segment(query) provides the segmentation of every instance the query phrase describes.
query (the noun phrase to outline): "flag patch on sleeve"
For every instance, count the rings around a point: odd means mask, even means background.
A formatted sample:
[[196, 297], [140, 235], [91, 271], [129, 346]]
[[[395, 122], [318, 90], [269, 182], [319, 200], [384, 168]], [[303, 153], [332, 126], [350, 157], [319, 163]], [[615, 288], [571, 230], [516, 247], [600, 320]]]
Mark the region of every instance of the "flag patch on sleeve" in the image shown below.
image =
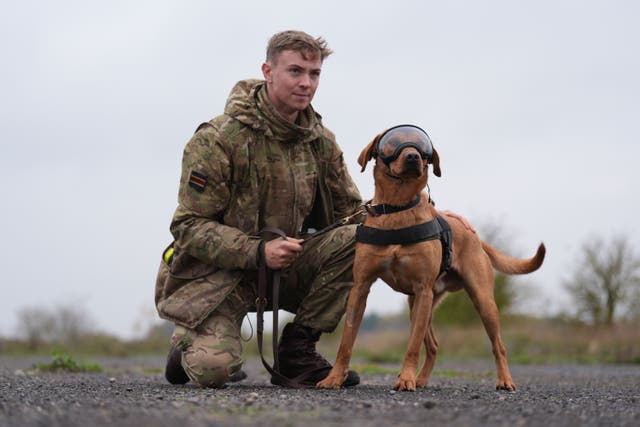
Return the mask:
[[208, 180], [207, 176], [196, 171], [192, 170], [190, 174], [189, 181], [189, 186], [201, 193], [203, 192]]

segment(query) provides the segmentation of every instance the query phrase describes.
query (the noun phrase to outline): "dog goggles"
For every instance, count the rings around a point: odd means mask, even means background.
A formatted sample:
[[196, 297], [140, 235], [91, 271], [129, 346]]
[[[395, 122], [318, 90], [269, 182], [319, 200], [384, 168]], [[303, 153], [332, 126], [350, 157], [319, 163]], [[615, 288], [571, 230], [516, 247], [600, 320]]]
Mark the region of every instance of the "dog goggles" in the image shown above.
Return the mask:
[[375, 153], [387, 166], [392, 162], [398, 158], [402, 150], [407, 147], [413, 147], [420, 153], [421, 157], [431, 163], [433, 155], [433, 145], [429, 137], [425, 131], [418, 126], [405, 124], [392, 127], [384, 132], [379, 139], [377, 144]]

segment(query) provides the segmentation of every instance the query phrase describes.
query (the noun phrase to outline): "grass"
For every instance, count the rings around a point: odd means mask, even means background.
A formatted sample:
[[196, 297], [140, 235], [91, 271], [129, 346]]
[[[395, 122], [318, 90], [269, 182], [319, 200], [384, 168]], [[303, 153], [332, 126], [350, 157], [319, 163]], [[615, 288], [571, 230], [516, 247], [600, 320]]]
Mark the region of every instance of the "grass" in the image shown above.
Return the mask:
[[486, 378], [493, 377], [495, 374], [489, 371], [481, 373], [471, 372], [465, 372], [453, 370], [439, 370], [436, 369], [432, 372], [432, 376], [440, 377], [445, 378], [471, 378], [475, 379], [480, 378]]
[[[552, 319], [542, 319], [519, 316], [503, 316], [501, 333], [511, 363], [528, 364], [557, 363], [585, 363], [638, 364], [640, 360], [640, 328], [630, 323], [626, 324], [622, 323], [609, 328], [598, 327]], [[454, 325], [434, 325], [439, 344], [437, 360], [467, 361], [472, 360], [493, 360], [491, 344], [483, 327], [479, 321], [466, 326]], [[405, 327], [389, 330], [377, 330], [359, 334], [354, 349], [353, 360], [371, 363], [394, 364], [400, 365], [403, 359], [408, 341], [409, 324], [407, 319]], [[330, 336], [323, 337], [320, 343], [320, 352], [330, 360], [335, 357], [342, 329], [338, 328], [338, 332]]]
[[397, 374], [399, 371], [399, 366], [393, 368], [373, 363], [357, 363], [350, 366], [350, 368], [361, 374], [368, 375], [382, 375]]
[[[399, 373], [401, 368], [400, 363], [393, 366], [376, 364], [377, 363], [355, 363], [350, 366], [350, 368], [361, 374], [368, 375], [395, 375]], [[447, 369], [443, 370], [434, 369], [431, 374], [431, 376], [446, 378], [482, 378], [491, 377], [495, 374], [493, 372], [475, 373]]]
[[38, 371], [43, 372], [102, 372], [102, 367], [96, 364], [76, 362], [67, 352], [56, 352], [52, 354], [53, 359], [50, 363], [40, 364], [34, 364], [33, 368]]
[[[640, 328], [631, 323], [621, 323], [609, 328], [591, 326], [559, 319], [545, 319], [520, 316], [502, 316], [502, 335], [511, 363], [532, 364], [565, 362], [576, 363], [611, 363], [640, 364]], [[169, 348], [169, 335], [154, 335], [143, 339], [127, 341], [108, 335], [92, 334], [71, 342], [44, 342], [35, 347], [24, 341], [0, 338], [0, 354], [17, 356], [34, 355], [50, 355], [62, 346], [70, 353], [87, 357], [96, 356], [113, 356], [122, 357], [147, 354], [166, 355]], [[403, 359], [407, 345], [409, 330], [409, 320], [402, 317], [391, 323], [383, 323], [373, 330], [360, 332], [354, 347], [353, 364], [364, 364], [366, 369], [375, 369], [367, 365], [394, 365], [399, 367]], [[435, 329], [439, 341], [438, 360], [485, 360], [492, 361], [493, 357], [489, 340], [479, 320], [468, 325], [436, 324]], [[332, 362], [335, 358], [342, 331], [341, 324], [333, 334], [324, 334], [318, 345], [319, 352]], [[74, 368], [74, 361], [69, 355], [57, 354], [50, 368]], [[243, 342], [244, 356], [249, 358], [258, 356], [256, 341], [255, 336], [248, 342]], [[271, 362], [270, 348], [271, 337], [265, 335], [265, 357]]]

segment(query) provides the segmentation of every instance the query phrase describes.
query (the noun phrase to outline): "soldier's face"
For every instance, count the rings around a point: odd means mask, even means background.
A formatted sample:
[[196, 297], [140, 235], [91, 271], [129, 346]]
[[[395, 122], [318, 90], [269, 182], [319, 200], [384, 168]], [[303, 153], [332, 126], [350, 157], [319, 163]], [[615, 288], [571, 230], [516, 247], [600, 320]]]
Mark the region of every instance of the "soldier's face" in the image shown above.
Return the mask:
[[304, 110], [311, 102], [319, 83], [322, 62], [320, 55], [303, 57], [301, 53], [293, 50], [286, 50], [281, 52], [275, 63], [267, 62], [263, 64], [262, 69], [267, 85], [268, 95], [273, 105], [283, 117], [293, 122], [300, 111]]

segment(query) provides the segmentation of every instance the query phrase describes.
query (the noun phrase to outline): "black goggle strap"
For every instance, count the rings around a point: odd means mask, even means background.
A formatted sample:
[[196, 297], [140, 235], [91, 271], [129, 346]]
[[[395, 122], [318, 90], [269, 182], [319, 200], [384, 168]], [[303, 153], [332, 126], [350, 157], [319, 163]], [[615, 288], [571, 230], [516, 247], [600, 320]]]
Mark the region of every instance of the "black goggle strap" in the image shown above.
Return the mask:
[[[388, 166], [392, 161], [396, 160], [402, 150], [407, 147], [414, 147], [420, 153], [422, 158], [428, 160], [428, 163], [432, 163], [433, 153], [433, 145], [427, 133], [421, 128], [417, 126], [408, 124], [403, 124], [392, 127], [386, 130], [380, 137], [376, 145], [376, 148], [373, 153], [374, 158], [379, 156], [382, 161]], [[396, 147], [392, 155], [390, 156], [383, 156], [380, 146], [386, 136], [391, 132], [399, 128], [412, 128], [425, 135], [426, 139], [425, 143], [407, 141], [402, 143]], [[427, 145], [427, 151], [421, 148], [421, 145]]]

